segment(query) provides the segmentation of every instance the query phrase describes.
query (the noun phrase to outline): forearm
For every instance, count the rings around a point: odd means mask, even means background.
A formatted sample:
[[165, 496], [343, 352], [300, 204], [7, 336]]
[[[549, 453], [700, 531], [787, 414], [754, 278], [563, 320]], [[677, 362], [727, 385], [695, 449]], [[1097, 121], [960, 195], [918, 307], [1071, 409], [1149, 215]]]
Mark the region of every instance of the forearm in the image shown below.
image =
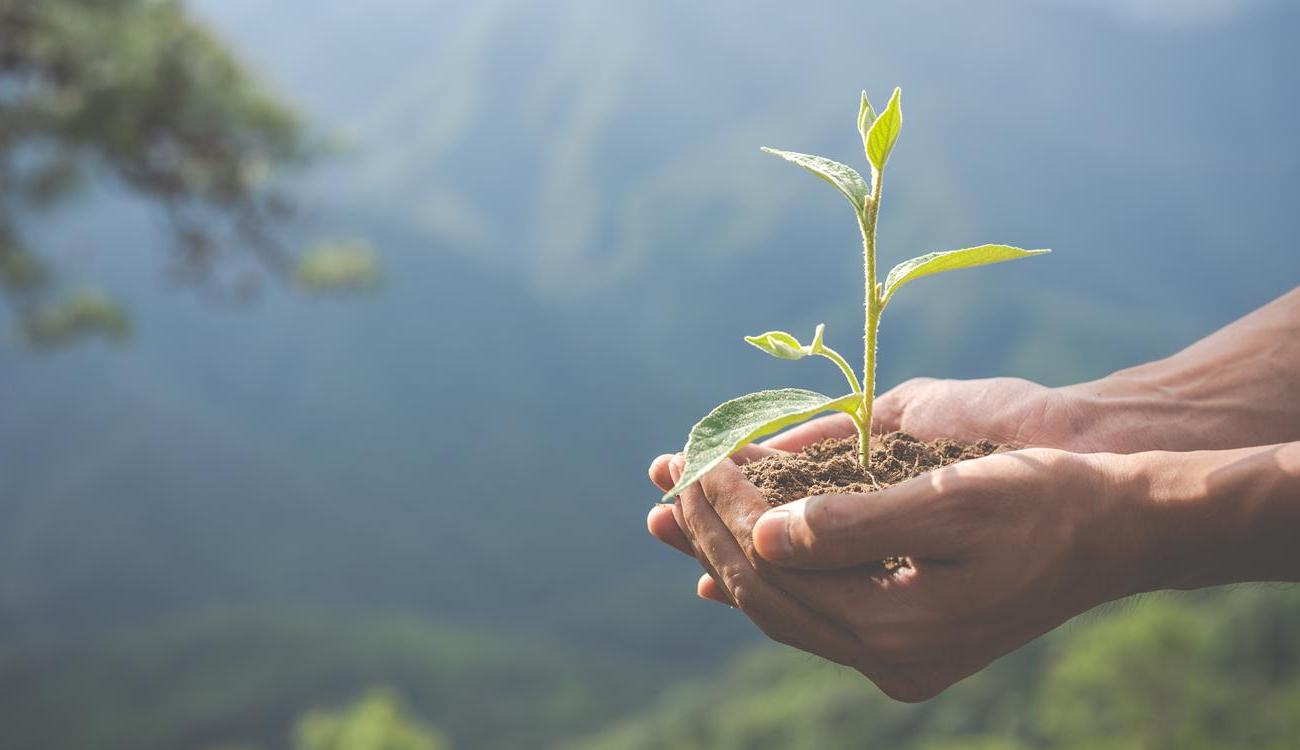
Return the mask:
[[1101, 379], [1061, 389], [1079, 404], [1096, 442], [1122, 451], [1215, 449], [1279, 443], [1300, 440], [1300, 288], [1296, 289], [1168, 358], [1120, 371]]
[[1300, 581], [1300, 442], [1234, 450], [1179, 453], [1155, 452], [1122, 457], [1123, 481], [1136, 514], [1127, 520], [1137, 532], [1126, 535], [1135, 541], [1133, 584], [1136, 590], [1189, 589], [1228, 583], [1259, 581]]

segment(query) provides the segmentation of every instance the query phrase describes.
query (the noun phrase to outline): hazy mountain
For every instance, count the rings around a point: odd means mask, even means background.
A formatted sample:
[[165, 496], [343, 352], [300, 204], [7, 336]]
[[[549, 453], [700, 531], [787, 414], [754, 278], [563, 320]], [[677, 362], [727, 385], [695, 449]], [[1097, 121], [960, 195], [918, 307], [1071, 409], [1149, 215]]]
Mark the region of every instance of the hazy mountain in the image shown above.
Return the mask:
[[[102, 198], [45, 220], [45, 240], [67, 255], [98, 247], [85, 267], [131, 300], [140, 334], [124, 351], [92, 348], [36, 359], [7, 347], [0, 382], [0, 611], [12, 626], [123, 618], [202, 602], [303, 600], [412, 606], [466, 619], [534, 616], [563, 630], [588, 611], [587, 628], [616, 641], [623, 632], [661, 633], [689, 599], [689, 568], [643, 538], [644, 463], [681, 442], [689, 423], [722, 398], [774, 383], [836, 388], [836, 373], [761, 360], [739, 342], [744, 333], [828, 322], [834, 345], [852, 352], [860, 324], [860, 262], [854, 223], [837, 197], [814, 180], [756, 150], [767, 143], [862, 162], [852, 120], [860, 86], [882, 101], [894, 83], [905, 87], [906, 127], [892, 165], [883, 223], [884, 261], [990, 240], [1057, 249], [1032, 263], [928, 281], [893, 306], [882, 336], [884, 382], [917, 374], [1018, 374], [1062, 383], [1165, 352], [1283, 292], [1300, 278], [1294, 187], [1300, 164], [1289, 135], [1300, 128], [1293, 33], [1300, 11], [1284, 3], [1239, 4], [1194, 23], [1131, 23], [1100, 4], [1008, 2], [790, 6], [671, 2], [265, 2], [211, 0], [196, 7], [347, 151], [304, 183], [302, 235], [363, 235], [383, 252], [387, 285], [370, 300], [305, 302], [284, 291], [246, 310], [215, 309], [157, 285], [148, 214]], [[629, 596], [629, 580], [659, 592], [682, 577], [679, 598]]]
[[[907, 130], [896, 157], [883, 230], [885, 260], [990, 239], [1058, 249], [1050, 262], [931, 283], [928, 305], [915, 292], [886, 325], [886, 371], [892, 379], [919, 368], [966, 372], [1003, 367], [1003, 355], [971, 363], [984, 346], [961, 347], [977, 330], [952, 318], [989, 315], [1002, 324], [1051, 311], [1017, 338], [1028, 351], [1078, 336], [1115, 347], [1054, 369], [1021, 357], [1023, 374], [1060, 379], [1072, 368], [1105, 369], [1151, 349], [1170, 332], [1180, 341], [1285, 289], [1298, 268], [1288, 244], [1297, 224], [1284, 199], [1300, 166], [1293, 151], [1276, 149], [1300, 123], [1294, 99], [1283, 95], [1297, 74], [1289, 33], [1298, 11], [1285, 3], [1217, 1], [1143, 4], [1162, 24], [1129, 24], [1104, 1], [932, 3], [917, 7], [838, 3], [811, 10], [730, 3], [510, 3], [343, 3], [325, 12], [294, 12], [300, 4], [210, 3], [201, 7], [328, 127], [344, 134], [356, 150], [318, 189], [517, 278], [556, 306], [600, 311], [600, 338], [627, 331], [646, 362], [697, 355], [708, 373], [723, 370], [738, 350], [721, 347], [745, 330], [829, 320], [845, 342], [856, 327], [858, 257], [855, 228], [834, 195], [755, 149], [769, 143], [861, 162], [852, 122], [856, 90], [864, 85], [882, 100], [895, 82], [906, 89]], [[1136, 316], [1153, 322], [1152, 330], [1115, 330], [1110, 322]], [[978, 295], [990, 284], [1027, 287], [1021, 295]], [[899, 348], [904, 334], [941, 339], [929, 347]], [[1241, 274], [1236, 268], [1266, 262], [1280, 274]], [[1179, 24], [1184, 13], [1207, 20]]]

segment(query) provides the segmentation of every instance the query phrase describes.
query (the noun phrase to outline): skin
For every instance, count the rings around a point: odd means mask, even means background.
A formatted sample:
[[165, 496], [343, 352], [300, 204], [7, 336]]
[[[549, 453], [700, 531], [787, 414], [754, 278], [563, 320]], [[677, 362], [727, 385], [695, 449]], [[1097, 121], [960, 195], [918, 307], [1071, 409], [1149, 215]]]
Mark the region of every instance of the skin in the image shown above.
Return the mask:
[[[759, 446], [750, 446], [681, 494], [675, 504], [653, 508], [647, 521], [652, 535], [700, 561], [706, 571], [697, 584], [699, 596], [737, 607], [774, 639], [857, 669], [893, 698], [909, 702], [928, 699], [1002, 655], [1096, 605], [1144, 591], [1193, 588], [1240, 581], [1300, 581], [1300, 557], [1293, 550], [1300, 519], [1300, 293], [1300, 288], [1169, 358], [1116, 373], [1101, 380], [1055, 389], [1018, 379], [909, 381], [877, 399], [875, 429], [902, 429], [921, 437], [985, 438], [1030, 447], [949, 466], [877, 493], [821, 495], [771, 510], [735, 464], [777, 451], [792, 451], [823, 438], [854, 434], [848, 418], [829, 417], [807, 423]], [[664, 491], [680, 476], [681, 457], [664, 455], [651, 464], [650, 479]], [[890, 575], [875, 562], [890, 556], [910, 557], [912, 569]]]

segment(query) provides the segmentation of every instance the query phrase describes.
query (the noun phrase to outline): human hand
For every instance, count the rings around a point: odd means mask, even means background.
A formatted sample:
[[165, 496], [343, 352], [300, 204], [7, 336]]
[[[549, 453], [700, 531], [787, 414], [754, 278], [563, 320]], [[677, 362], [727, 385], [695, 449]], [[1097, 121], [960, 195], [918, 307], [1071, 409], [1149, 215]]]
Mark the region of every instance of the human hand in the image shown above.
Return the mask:
[[[890, 696], [907, 702], [927, 699], [997, 658], [1095, 605], [1149, 587], [1139, 560], [1145, 552], [1137, 504], [1117, 489], [1126, 457], [1035, 449], [995, 455], [947, 467], [877, 493], [816, 496], [773, 510], [733, 462], [726, 462], [682, 493], [676, 506], [683, 550], [696, 554], [708, 571], [699, 593], [735, 605], [772, 638], [857, 669]], [[912, 567], [888, 574], [876, 562], [894, 556], [910, 558]], [[680, 462], [669, 462], [669, 475], [680, 474]]]
[[[1087, 432], [1091, 410], [1088, 400], [1069, 390], [1051, 388], [1020, 378], [999, 377], [974, 380], [916, 378], [906, 381], [876, 398], [873, 410], [872, 432], [885, 433], [900, 430], [924, 440], [945, 438], [972, 443], [982, 440], [1019, 447], [1051, 447], [1082, 452], [1107, 449], [1093, 442]], [[766, 446], [795, 451], [824, 437], [842, 437], [856, 434], [851, 418], [845, 414], [834, 414], [804, 424], [768, 441]]]
[[[1246, 387], [1192, 376], [1223, 368], [1195, 367], [1174, 358], [1073, 385], [1053, 389], [1028, 380], [1005, 377], [970, 380], [912, 378], [877, 398], [873, 414], [873, 432], [904, 431], [924, 440], [947, 438], [971, 443], [984, 439], [1021, 448], [1044, 447], [1083, 453], [1096, 452], [1134, 453], [1157, 450], [1223, 449], [1290, 440], [1300, 436], [1295, 427], [1295, 409], [1289, 399], [1265, 386]], [[850, 417], [837, 413], [805, 424], [765, 443], [770, 446], [794, 451], [823, 437], [843, 437], [855, 433]]]
[[[1086, 410], [1079, 399], [1030, 381], [1013, 378], [997, 378], [963, 381], [916, 377], [877, 397], [873, 414], [873, 431], [879, 433], [902, 430], [926, 440], [944, 437], [970, 442], [986, 439], [1016, 446], [1034, 445], [1079, 450], [1092, 448], [1077, 432]], [[739, 464], [775, 452], [796, 452], [823, 439], [855, 436], [857, 428], [847, 414], [835, 414], [807, 422], [755, 446], [748, 446], [734, 458]], [[652, 507], [646, 524], [652, 536], [689, 555], [694, 554], [680, 524], [680, 509], [665, 504]], [[656, 457], [649, 470], [651, 481], [664, 492], [673, 486], [669, 468], [671, 453]], [[725, 602], [725, 595], [706, 575], [699, 580], [698, 592], [702, 597]]]

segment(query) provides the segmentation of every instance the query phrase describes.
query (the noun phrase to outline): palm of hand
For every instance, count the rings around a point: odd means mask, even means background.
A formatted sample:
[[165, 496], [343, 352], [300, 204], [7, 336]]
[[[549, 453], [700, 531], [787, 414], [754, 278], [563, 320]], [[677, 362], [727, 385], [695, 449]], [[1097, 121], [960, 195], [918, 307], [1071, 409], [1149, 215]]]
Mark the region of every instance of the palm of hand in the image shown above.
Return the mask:
[[984, 439], [1017, 447], [1049, 447], [1081, 452], [1100, 449], [1087, 438], [1087, 412], [1075, 397], [1024, 379], [1000, 377], [976, 380], [943, 380], [924, 378], [909, 380], [885, 394], [878, 401], [876, 425], [883, 431], [902, 430], [923, 439], [946, 437], [967, 442]]
[[[1093, 443], [1087, 434], [1088, 412], [1073, 395], [1018, 378], [993, 378], [967, 381], [915, 378], [900, 385], [876, 399], [873, 417], [873, 431], [879, 433], [901, 430], [924, 440], [947, 438], [967, 442], [986, 440], [1018, 447], [1049, 447], [1082, 452], [1106, 449]], [[847, 437], [856, 433], [848, 415], [836, 414], [804, 424], [766, 442], [765, 447], [785, 451], [797, 451], [821, 439]]]

